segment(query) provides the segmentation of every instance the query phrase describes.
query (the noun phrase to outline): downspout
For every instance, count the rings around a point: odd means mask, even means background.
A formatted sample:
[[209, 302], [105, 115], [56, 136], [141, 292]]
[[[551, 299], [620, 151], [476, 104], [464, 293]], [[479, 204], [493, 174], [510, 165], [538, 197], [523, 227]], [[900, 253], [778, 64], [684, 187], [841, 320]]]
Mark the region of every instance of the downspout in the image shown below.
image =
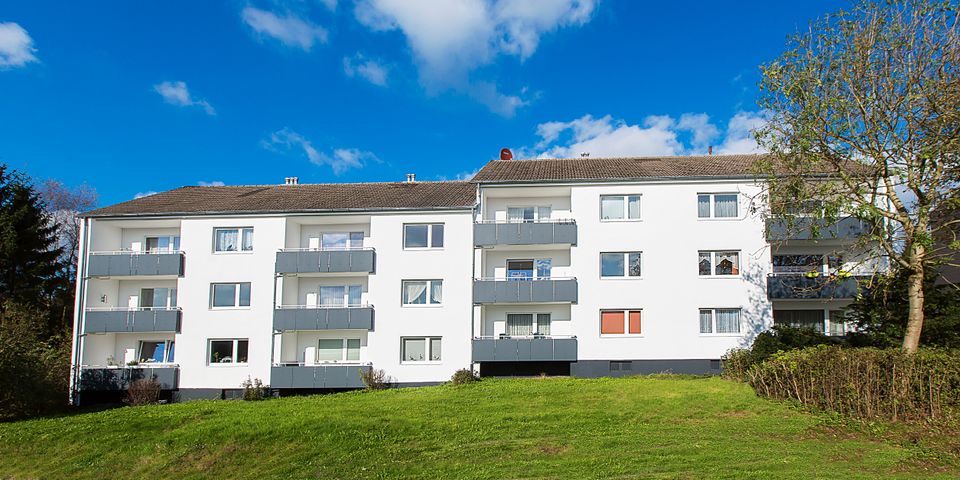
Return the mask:
[[482, 213], [481, 204], [481, 188], [479, 183], [477, 184], [475, 206], [472, 212], [472, 221], [470, 226], [471, 230], [471, 252], [470, 293], [471, 301], [470, 305], [471, 313], [471, 321], [470, 344], [471, 368], [474, 364], [472, 355], [473, 345], [475, 335], [476, 308], [473, 297], [476, 272], [476, 262], [477, 252], [475, 238], [475, 231], [477, 219], [477, 215]]
[[82, 233], [80, 241], [78, 256], [77, 256], [80, 268], [77, 269], [75, 296], [75, 306], [73, 330], [72, 361], [70, 375], [70, 385], [68, 403], [75, 406], [80, 404], [80, 392], [79, 385], [81, 364], [80, 360], [82, 349], [82, 321], [84, 313], [85, 295], [87, 276], [88, 254], [90, 238], [90, 218], [84, 218], [81, 227]]

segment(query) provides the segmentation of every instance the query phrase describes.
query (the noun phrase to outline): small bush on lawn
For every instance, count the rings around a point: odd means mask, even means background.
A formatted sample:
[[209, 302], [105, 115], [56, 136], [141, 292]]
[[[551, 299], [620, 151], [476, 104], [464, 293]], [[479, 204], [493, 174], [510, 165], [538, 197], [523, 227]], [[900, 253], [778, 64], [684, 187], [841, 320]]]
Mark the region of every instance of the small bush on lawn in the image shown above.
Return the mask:
[[840, 344], [843, 340], [829, 337], [818, 331], [810, 328], [797, 328], [781, 325], [776, 325], [770, 329], [759, 334], [750, 348], [746, 349], [733, 349], [723, 356], [723, 377], [747, 382], [747, 372], [752, 366], [760, 363], [779, 352], [820, 345]]
[[255, 401], [264, 400], [270, 397], [270, 390], [269, 386], [265, 386], [259, 378], [251, 379], [249, 378], [240, 384], [243, 389], [243, 400], [248, 401]]
[[383, 369], [374, 369], [372, 368], [368, 370], [361, 369], [360, 372], [361, 379], [368, 390], [380, 390], [388, 388], [393, 381], [392, 377], [388, 376]]
[[777, 353], [770, 358], [749, 368], [746, 373], [749, 383], [759, 395], [779, 399], [796, 401], [815, 408], [832, 411], [858, 418], [882, 418], [896, 420], [940, 419], [957, 415], [960, 411], [960, 351], [927, 349], [914, 354], [908, 354], [899, 349], [843, 348], [836, 346], [819, 346], [794, 351]]
[[161, 390], [161, 385], [155, 378], [145, 378], [133, 381], [128, 388], [126, 402], [130, 405], [137, 406], [158, 403]]
[[462, 385], [472, 383], [479, 381], [479, 377], [475, 375], [471, 369], [460, 369], [455, 372], [452, 376], [450, 381], [452, 385]]

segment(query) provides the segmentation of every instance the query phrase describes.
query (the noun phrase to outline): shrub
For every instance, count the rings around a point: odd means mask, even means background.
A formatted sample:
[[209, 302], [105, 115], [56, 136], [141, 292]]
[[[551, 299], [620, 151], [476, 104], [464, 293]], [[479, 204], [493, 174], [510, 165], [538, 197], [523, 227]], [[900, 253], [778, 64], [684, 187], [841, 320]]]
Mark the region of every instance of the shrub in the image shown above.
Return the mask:
[[372, 368], [368, 370], [361, 369], [360, 374], [361, 378], [367, 389], [372, 390], [380, 390], [388, 388], [393, 381], [392, 377], [388, 376], [384, 370]]
[[251, 379], [249, 376], [248, 379], [242, 382], [240, 386], [244, 389], [242, 398], [246, 401], [257, 401], [264, 400], [270, 397], [271, 392], [269, 386], [265, 386], [259, 378]]
[[751, 367], [747, 372], [748, 381], [759, 395], [779, 399], [795, 401], [815, 408], [832, 411], [858, 418], [882, 418], [896, 420], [937, 419], [960, 413], [960, 351], [924, 349], [915, 354], [908, 354], [899, 349], [843, 348], [836, 346], [819, 346], [788, 352], [781, 352], [762, 362]]
[[126, 402], [130, 405], [137, 406], [158, 403], [161, 390], [161, 385], [155, 378], [145, 378], [133, 381], [128, 388]]
[[450, 381], [452, 385], [460, 385], [467, 384], [479, 381], [479, 377], [475, 375], [471, 369], [460, 369], [455, 372], [452, 376]]
[[747, 348], [735, 348], [727, 352], [722, 358], [722, 377], [740, 381], [748, 381], [747, 374], [750, 368], [756, 363], [751, 350]]
[[732, 349], [723, 356], [723, 377], [743, 381], [747, 381], [747, 373], [752, 366], [760, 363], [779, 352], [826, 344], [840, 344], [844, 340], [836, 338], [829, 337], [818, 331], [810, 328], [798, 328], [781, 325], [775, 325], [770, 329], [760, 333], [754, 341], [750, 348], [742, 348]]
[[37, 320], [45, 313], [41, 310], [8, 303], [0, 309], [0, 394], [0, 421], [52, 413], [66, 408], [69, 388], [70, 360], [70, 345], [69, 336], [47, 338]]

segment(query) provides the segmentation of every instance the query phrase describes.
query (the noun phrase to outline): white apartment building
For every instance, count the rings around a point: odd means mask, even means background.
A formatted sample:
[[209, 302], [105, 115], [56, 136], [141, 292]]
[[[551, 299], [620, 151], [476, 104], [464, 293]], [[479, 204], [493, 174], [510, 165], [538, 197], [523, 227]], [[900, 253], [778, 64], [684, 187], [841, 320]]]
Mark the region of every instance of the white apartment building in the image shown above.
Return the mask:
[[751, 170], [755, 155], [689, 157], [491, 161], [470, 181], [202, 187], [185, 187], [95, 210], [84, 215], [77, 294], [72, 384], [73, 402], [84, 403], [115, 396], [138, 378], [154, 377], [175, 400], [234, 396], [245, 379], [259, 379], [281, 393], [360, 388], [362, 369], [382, 369], [399, 385], [425, 385], [446, 381], [458, 369], [473, 368], [483, 375], [532, 375], [544, 373], [590, 377], [660, 372], [718, 373], [720, 357], [731, 348], [749, 345], [757, 334], [776, 322], [809, 326], [834, 335], [846, 331], [838, 312], [854, 298], [857, 276], [871, 272], [849, 248], [864, 226], [848, 218], [812, 239], [809, 228], [763, 220], [768, 205]]

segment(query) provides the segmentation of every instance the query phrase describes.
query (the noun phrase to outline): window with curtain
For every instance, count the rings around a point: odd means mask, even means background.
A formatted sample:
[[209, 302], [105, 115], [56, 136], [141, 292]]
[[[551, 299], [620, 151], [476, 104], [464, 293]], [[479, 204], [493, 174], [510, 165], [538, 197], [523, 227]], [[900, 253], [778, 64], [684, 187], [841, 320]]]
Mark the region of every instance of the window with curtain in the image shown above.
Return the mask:
[[511, 336], [529, 336], [533, 334], [533, 314], [507, 314], [507, 334]]
[[441, 343], [441, 337], [415, 337], [413, 338], [401, 338], [401, 360], [403, 363], [412, 362], [424, 362], [429, 361], [436, 362], [441, 361], [442, 356]]
[[552, 259], [535, 259], [536, 269], [536, 277], [542, 279], [546, 279], [551, 277], [552, 269]]
[[601, 220], [633, 220], [640, 219], [641, 213], [641, 196], [637, 195], [603, 195], [601, 198]]
[[638, 335], [642, 333], [641, 328], [641, 310], [603, 310], [601, 313], [601, 335], [622, 335], [626, 334], [633, 335]]
[[346, 294], [346, 286], [322, 286], [319, 288], [320, 302], [320, 306], [331, 307], [336, 307], [343, 306]]
[[431, 361], [441, 361], [441, 338], [430, 338], [430, 350], [429, 357]]
[[829, 328], [828, 335], [835, 336], [844, 336], [847, 332], [846, 315], [844, 311], [838, 310], [829, 310]]
[[[217, 253], [236, 252], [241, 251], [247, 252], [253, 250], [253, 227], [236, 227], [234, 228], [216, 228], [214, 232], [215, 236], [215, 242], [214, 251]], [[179, 243], [179, 240], [174, 243]], [[177, 249], [180, 246], [176, 245]]]
[[698, 218], [737, 218], [739, 213], [738, 204], [738, 194], [734, 193], [722, 193], [718, 194], [698, 194], [697, 199], [697, 204]]
[[700, 194], [698, 197], [697, 207], [698, 213], [698, 218], [710, 218], [711, 214], [711, 200], [710, 195]]
[[700, 333], [713, 333], [713, 311], [708, 309], [702, 309], [699, 311], [700, 327]]
[[552, 321], [551, 314], [547, 313], [539, 313], [536, 317], [536, 333], [540, 335], [544, 335], [548, 336], [551, 335], [551, 327]]
[[402, 281], [402, 301], [403, 305], [438, 305], [442, 303], [442, 280], [406, 280]]
[[348, 297], [347, 301], [349, 306], [358, 306], [362, 304], [362, 285], [347, 285]]
[[774, 324], [788, 326], [794, 328], [801, 328], [814, 330], [822, 333], [825, 331], [824, 310], [790, 310], [774, 309]]
[[320, 339], [318, 342], [318, 346], [316, 356], [316, 361], [320, 363], [329, 362], [338, 362], [343, 360], [344, 340], [342, 339]]
[[533, 222], [535, 218], [536, 207], [508, 207], [507, 214], [508, 212], [508, 221], [514, 223], [524, 223]]
[[741, 327], [741, 309], [700, 309], [699, 317], [700, 319], [700, 333], [705, 334], [715, 333], [718, 334], [727, 334], [740, 333]]
[[714, 275], [721, 276], [740, 275], [739, 251], [698, 251], [698, 273], [702, 276], [709, 276]]

